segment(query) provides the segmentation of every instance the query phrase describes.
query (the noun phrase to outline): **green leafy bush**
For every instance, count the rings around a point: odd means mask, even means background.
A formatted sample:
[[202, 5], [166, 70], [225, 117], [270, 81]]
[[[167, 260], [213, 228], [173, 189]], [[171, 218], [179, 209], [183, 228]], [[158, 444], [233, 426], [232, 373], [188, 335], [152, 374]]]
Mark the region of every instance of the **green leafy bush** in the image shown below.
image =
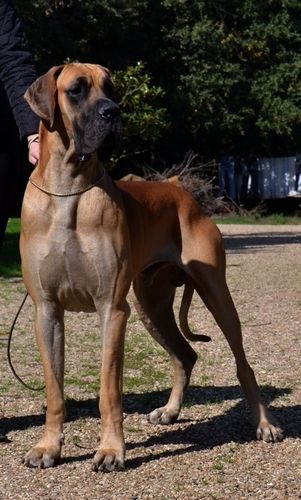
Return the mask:
[[115, 163], [126, 158], [139, 162], [139, 157], [149, 156], [153, 151], [156, 143], [161, 137], [163, 132], [168, 126], [166, 108], [160, 107], [160, 103], [164, 95], [164, 91], [159, 87], [152, 84], [150, 75], [146, 71], [143, 62], [139, 62], [134, 66], [129, 66], [124, 70], [114, 71], [113, 78], [116, 90], [117, 99], [121, 107], [123, 133], [122, 150], [119, 156], [114, 158]]

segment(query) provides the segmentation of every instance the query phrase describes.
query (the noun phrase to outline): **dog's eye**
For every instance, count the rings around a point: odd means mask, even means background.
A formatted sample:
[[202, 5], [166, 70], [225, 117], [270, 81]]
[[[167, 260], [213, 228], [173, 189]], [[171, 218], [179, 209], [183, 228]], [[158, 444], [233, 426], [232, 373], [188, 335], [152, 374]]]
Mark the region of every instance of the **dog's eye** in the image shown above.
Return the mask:
[[77, 101], [79, 100], [86, 95], [88, 88], [87, 83], [85, 79], [80, 79], [70, 87], [67, 91], [68, 96], [72, 99], [72, 100]]
[[68, 90], [68, 94], [72, 97], [76, 97], [80, 95], [82, 91], [82, 89], [80, 85], [77, 85], [73, 87]]

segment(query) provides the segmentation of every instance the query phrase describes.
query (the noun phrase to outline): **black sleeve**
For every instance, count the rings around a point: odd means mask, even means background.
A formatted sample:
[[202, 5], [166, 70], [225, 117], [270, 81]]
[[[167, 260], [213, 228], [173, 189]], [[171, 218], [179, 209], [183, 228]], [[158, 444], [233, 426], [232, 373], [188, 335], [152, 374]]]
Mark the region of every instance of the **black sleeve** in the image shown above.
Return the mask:
[[29, 50], [27, 46], [21, 22], [9, 0], [0, 0], [0, 79], [3, 84], [9, 100], [19, 132], [21, 138], [27, 135], [37, 132], [39, 122], [38, 118], [29, 107], [23, 96], [26, 90], [37, 77], [36, 70]]

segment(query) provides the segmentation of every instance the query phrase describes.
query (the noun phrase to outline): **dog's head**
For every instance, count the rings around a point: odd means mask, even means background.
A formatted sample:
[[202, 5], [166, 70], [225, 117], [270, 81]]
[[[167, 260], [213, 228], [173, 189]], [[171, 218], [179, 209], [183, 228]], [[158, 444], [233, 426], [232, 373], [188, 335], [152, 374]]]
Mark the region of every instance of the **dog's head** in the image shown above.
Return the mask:
[[115, 98], [114, 88], [109, 71], [101, 66], [92, 64], [73, 63], [65, 65], [53, 67], [44, 75], [40, 77], [29, 87], [24, 96], [33, 110], [41, 119], [48, 130], [56, 130], [61, 132], [63, 127], [70, 139], [74, 139], [76, 153], [80, 156], [97, 152], [101, 159], [106, 159], [113, 149], [118, 146], [121, 135], [120, 110]]

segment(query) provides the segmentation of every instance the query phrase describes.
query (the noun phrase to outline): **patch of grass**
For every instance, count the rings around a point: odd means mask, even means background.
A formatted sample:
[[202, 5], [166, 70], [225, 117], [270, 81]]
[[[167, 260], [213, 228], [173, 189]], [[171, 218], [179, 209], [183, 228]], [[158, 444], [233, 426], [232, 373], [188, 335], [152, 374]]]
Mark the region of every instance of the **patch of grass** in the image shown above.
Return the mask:
[[138, 427], [128, 426], [125, 423], [125, 428], [127, 432], [134, 433], [140, 433], [141, 431], [142, 430]]
[[153, 341], [144, 331], [138, 333], [129, 333], [126, 338], [125, 349], [124, 376], [124, 387], [125, 391], [138, 391], [142, 389], [150, 389], [162, 387], [168, 382], [168, 370], [166, 370], [166, 363], [168, 363], [168, 357]]
[[138, 374], [124, 374], [124, 389], [128, 391], [137, 391], [142, 388], [149, 388], [159, 386], [163, 386], [167, 380], [166, 374], [160, 370], [154, 368], [154, 367], [147, 363], [147, 367], [144, 367], [143, 371], [141, 370], [140, 365], [137, 368]]
[[9, 380], [8, 380], [4, 382], [2, 380], [0, 387], [0, 396], [5, 395], [11, 391], [13, 387], [13, 381]]
[[97, 393], [99, 389], [99, 380], [92, 381], [87, 379], [88, 378], [82, 378], [75, 375], [65, 375], [65, 384], [66, 388], [69, 386], [73, 386], [75, 387], [84, 389], [84, 390]]
[[301, 224], [301, 217], [295, 216], [288, 216], [281, 214], [275, 214], [264, 216], [257, 213], [252, 214], [244, 215], [232, 215], [213, 217], [214, 222], [218, 224], [250, 224], [254, 225], [258, 224], [275, 225], [297, 225]]
[[20, 258], [19, 249], [20, 220], [21, 219], [9, 219], [2, 248], [0, 252], [0, 277], [8, 278], [21, 276]]
[[235, 461], [235, 459], [234, 450], [230, 449], [229, 453], [225, 453], [217, 456], [214, 461], [212, 465], [212, 470], [218, 473], [217, 478], [218, 483], [223, 483], [225, 480], [225, 475], [227, 468], [227, 466], [232, 465]]
[[[0, 283], [0, 298], [7, 300], [10, 300], [11, 294], [11, 288], [10, 284], [3, 279], [2, 279]], [[0, 273], [0, 278], [1, 276], [1, 271]]]

